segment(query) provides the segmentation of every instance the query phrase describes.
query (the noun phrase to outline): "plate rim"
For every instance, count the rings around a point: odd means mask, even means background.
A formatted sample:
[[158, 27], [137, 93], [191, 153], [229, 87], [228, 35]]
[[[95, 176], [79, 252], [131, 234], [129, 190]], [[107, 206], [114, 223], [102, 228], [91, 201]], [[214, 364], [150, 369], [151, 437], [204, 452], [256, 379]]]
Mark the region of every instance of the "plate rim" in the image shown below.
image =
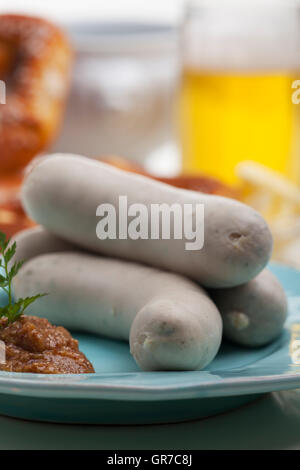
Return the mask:
[[[201, 398], [215, 398], [215, 397], [265, 393], [271, 391], [286, 390], [300, 387], [300, 374], [291, 374], [287, 375], [279, 374], [275, 374], [256, 377], [232, 378], [224, 379], [214, 382], [203, 382], [196, 384], [172, 385], [158, 386], [148, 385], [92, 384], [82, 384], [66, 381], [63, 383], [53, 382], [36, 381], [13, 379], [7, 377], [6, 381], [0, 378], [0, 394], [5, 394], [36, 397], [43, 398], [49, 397], [60, 398], [88, 398], [123, 401], [140, 400], [138, 401], [149, 400], [153, 401], [166, 399], [169, 400]], [[93, 376], [91, 373], [86, 376]], [[57, 374], [57, 378], [62, 377]], [[64, 378], [69, 379], [65, 375]]]

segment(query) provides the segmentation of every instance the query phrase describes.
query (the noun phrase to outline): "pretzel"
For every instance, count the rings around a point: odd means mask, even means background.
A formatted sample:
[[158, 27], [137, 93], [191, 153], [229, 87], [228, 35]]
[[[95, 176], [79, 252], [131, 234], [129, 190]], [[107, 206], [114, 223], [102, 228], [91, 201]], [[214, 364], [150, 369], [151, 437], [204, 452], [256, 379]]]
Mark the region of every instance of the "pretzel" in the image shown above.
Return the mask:
[[61, 121], [66, 97], [69, 86], [69, 79], [72, 56], [70, 45], [62, 32], [54, 25], [42, 19], [16, 15], [0, 15], [0, 79], [4, 81], [6, 86], [6, 104], [0, 104], [0, 165], [1, 175], [13, 172], [23, 167], [37, 154], [47, 148], [56, 135]]

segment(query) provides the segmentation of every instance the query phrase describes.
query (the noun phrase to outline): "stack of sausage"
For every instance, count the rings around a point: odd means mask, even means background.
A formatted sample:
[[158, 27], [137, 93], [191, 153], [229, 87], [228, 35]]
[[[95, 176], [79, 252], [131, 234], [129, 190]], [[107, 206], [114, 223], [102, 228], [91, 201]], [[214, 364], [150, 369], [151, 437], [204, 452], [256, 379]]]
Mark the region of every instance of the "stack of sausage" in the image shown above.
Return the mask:
[[[129, 341], [132, 355], [143, 370], [198, 370], [207, 366], [217, 354], [223, 336], [243, 346], [262, 346], [277, 338], [283, 327], [287, 312], [287, 304], [285, 294], [279, 282], [265, 267], [270, 259], [272, 248], [272, 236], [264, 219], [253, 209], [233, 199], [181, 189], [80, 156], [56, 154], [34, 161], [27, 173], [22, 188], [22, 202], [26, 213], [40, 226], [17, 234], [17, 258], [27, 260], [15, 279], [14, 290], [17, 297], [31, 296], [38, 292], [50, 293], [29, 306], [30, 314], [45, 317], [55, 324]], [[128, 205], [142, 204], [149, 209], [153, 203], [194, 207], [198, 204], [204, 205], [204, 246], [197, 250], [187, 250], [185, 237], [165, 239], [117, 237], [99, 239], [96, 233], [98, 205], [108, 204], [114, 207], [119, 221], [119, 196], [126, 196]], [[187, 216], [189, 224], [194, 227], [197, 222], [195, 211], [191, 210]]]

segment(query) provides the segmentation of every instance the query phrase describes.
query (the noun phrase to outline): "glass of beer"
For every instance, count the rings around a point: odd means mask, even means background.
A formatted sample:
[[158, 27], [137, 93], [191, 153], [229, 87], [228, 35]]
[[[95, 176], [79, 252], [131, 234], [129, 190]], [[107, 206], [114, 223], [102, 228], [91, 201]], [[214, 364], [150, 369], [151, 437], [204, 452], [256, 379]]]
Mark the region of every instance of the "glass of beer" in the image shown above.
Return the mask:
[[180, 135], [182, 151], [182, 171], [187, 174], [199, 172], [218, 178], [228, 183], [237, 183], [236, 168], [239, 162], [248, 160], [258, 162], [271, 168], [298, 184], [300, 179], [300, 149], [298, 145], [300, 106], [295, 99], [300, 82], [300, 14], [299, 3], [295, 0], [259, 1], [199, 0], [188, 3], [182, 31], [182, 70], [179, 105]]

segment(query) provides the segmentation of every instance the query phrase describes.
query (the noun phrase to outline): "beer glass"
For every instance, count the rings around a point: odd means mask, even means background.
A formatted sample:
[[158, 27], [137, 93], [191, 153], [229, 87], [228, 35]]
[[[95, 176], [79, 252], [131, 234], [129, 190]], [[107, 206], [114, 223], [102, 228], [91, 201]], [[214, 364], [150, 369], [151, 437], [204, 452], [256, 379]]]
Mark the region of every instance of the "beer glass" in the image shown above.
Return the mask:
[[297, 140], [299, 132], [300, 89], [297, 97], [297, 89], [300, 85], [300, 39], [299, 2], [291, 0], [277, 1], [260, 0], [260, 1], [199, 0], [188, 2], [182, 30], [182, 70], [179, 103], [179, 118], [183, 173], [201, 172], [220, 179], [228, 183], [237, 182], [236, 167], [239, 162], [249, 160], [261, 163], [279, 172], [294, 182], [299, 183], [300, 175], [298, 168], [300, 157]]

